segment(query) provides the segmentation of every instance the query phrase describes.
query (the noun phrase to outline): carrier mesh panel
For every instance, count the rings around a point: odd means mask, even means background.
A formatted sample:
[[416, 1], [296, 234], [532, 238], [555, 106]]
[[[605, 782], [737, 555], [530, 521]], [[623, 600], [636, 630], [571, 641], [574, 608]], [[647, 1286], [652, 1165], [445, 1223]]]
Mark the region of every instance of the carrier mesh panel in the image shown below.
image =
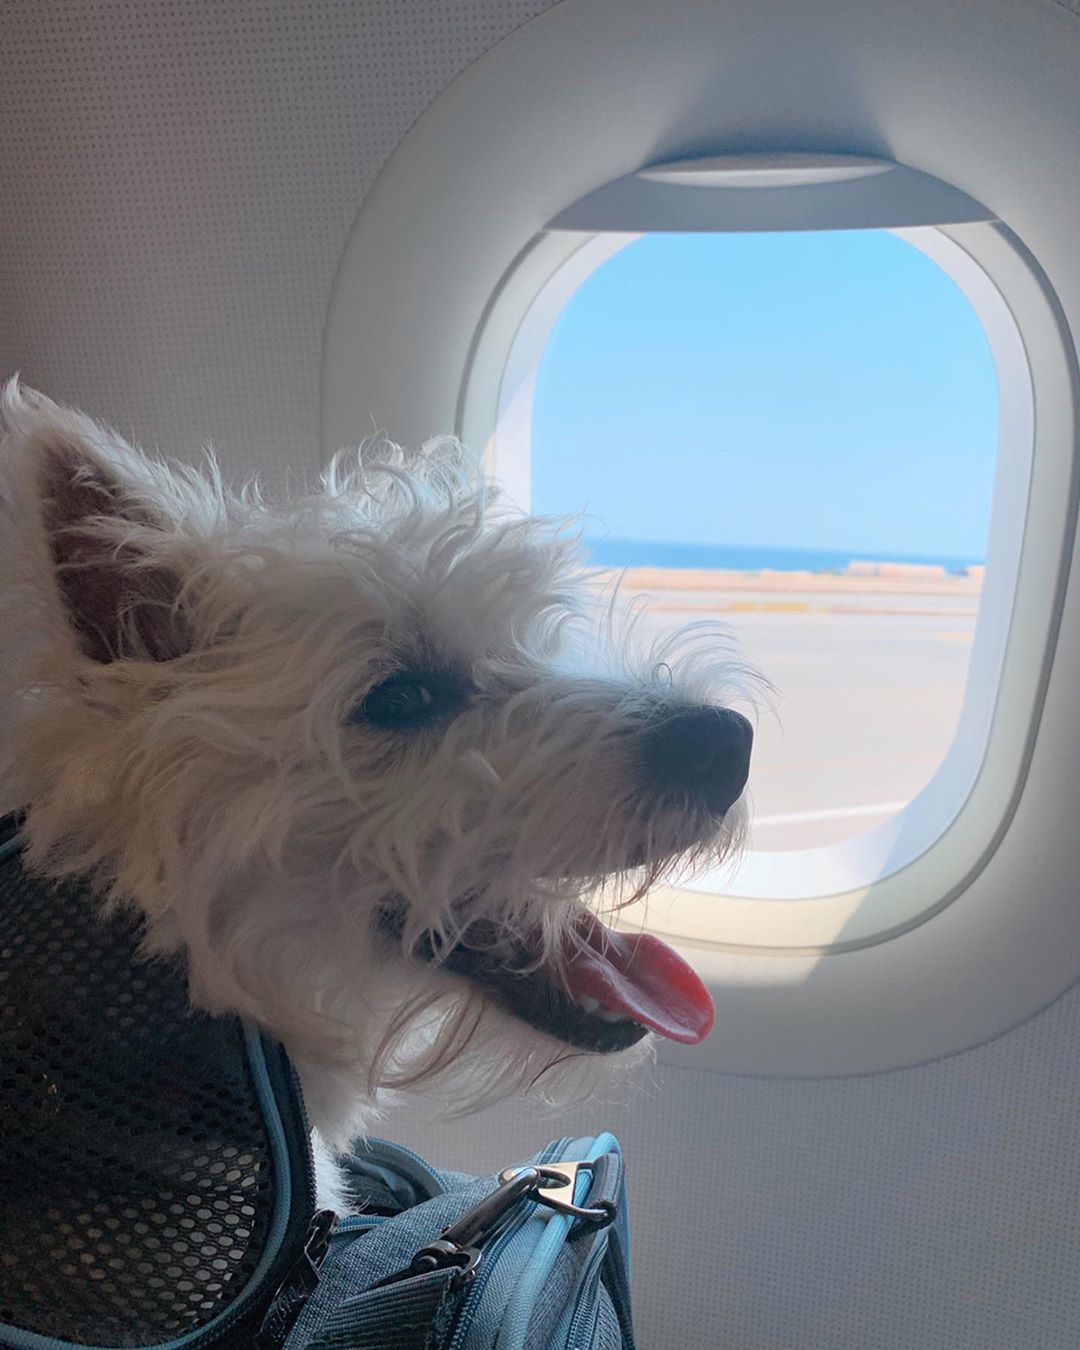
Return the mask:
[[160, 962], [150, 966], [135, 959], [139, 927], [127, 916], [100, 921], [92, 895], [77, 886], [54, 887], [27, 877], [16, 854], [0, 865], [0, 1322], [69, 1341], [123, 1348], [151, 1344], [197, 1329], [226, 1307], [248, 1282], [265, 1244], [272, 1206], [271, 1157], [237, 1021], [188, 1014], [183, 969]]

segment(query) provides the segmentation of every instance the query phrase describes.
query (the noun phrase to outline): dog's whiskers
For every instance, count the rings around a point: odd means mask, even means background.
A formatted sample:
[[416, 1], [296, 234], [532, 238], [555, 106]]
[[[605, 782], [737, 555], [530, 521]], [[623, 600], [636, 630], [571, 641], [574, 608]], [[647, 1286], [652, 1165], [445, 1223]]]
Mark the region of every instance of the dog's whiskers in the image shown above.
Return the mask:
[[498, 788], [502, 787], [502, 780], [493, 766], [479, 749], [473, 748], [464, 752], [461, 757], [461, 763], [478, 776], [481, 782], [486, 786]]

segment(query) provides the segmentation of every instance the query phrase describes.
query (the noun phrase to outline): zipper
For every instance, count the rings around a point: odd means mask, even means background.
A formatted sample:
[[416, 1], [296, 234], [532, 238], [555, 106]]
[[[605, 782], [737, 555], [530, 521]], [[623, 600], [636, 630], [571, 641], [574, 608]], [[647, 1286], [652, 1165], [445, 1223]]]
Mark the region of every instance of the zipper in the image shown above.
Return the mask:
[[[277, 1350], [283, 1344], [319, 1280], [319, 1272], [334, 1239], [357, 1229], [372, 1227], [372, 1216], [354, 1215], [339, 1220], [332, 1210], [317, 1211], [307, 1229], [299, 1256], [276, 1287], [252, 1344], [259, 1350]], [[419, 1154], [388, 1141], [370, 1141], [366, 1151], [397, 1165], [411, 1182], [423, 1185], [434, 1196], [446, 1192], [441, 1179]], [[308, 1200], [314, 1205], [316, 1183], [310, 1123], [298, 1074], [280, 1047], [276, 1047], [287, 1065], [296, 1125], [301, 1136]], [[258, 1291], [253, 1291], [245, 1306], [221, 1328], [226, 1331], [264, 1292], [268, 1279]], [[199, 1350], [201, 1340], [186, 1344], [183, 1350]]]
[[[373, 1290], [392, 1285], [422, 1272], [443, 1269], [453, 1273], [449, 1290], [458, 1291], [470, 1284], [482, 1258], [493, 1261], [533, 1215], [535, 1204], [521, 1214], [518, 1201], [537, 1195], [543, 1184], [561, 1183], [561, 1178], [544, 1178], [535, 1164], [509, 1169], [500, 1176], [498, 1186], [442, 1231], [438, 1238], [416, 1252], [410, 1264], [368, 1287]], [[366, 1233], [397, 1216], [352, 1215], [338, 1221], [332, 1211], [322, 1211], [316, 1215], [299, 1261], [294, 1263], [275, 1294], [254, 1343], [255, 1350], [281, 1350], [319, 1280], [319, 1269], [336, 1239]], [[376, 1140], [369, 1152], [373, 1162], [394, 1159], [406, 1180], [408, 1171], [426, 1177], [430, 1190], [445, 1194], [445, 1185], [421, 1157], [397, 1146]], [[544, 1161], [558, 1148], [544, 1150]], [[557, 1197], [545, 1202], [558, 1205]]]
[[17, 823], [10, 817], [5, 817], [0, 822], [0, 828], [6, 827], [10, 822], [15, 825], [16, 832], [0, 842], [0, 862], [4, 861], [22, 851], [23, 843], [22, 837], [17, 831]]
[[[502, 1254], [535, 1213], [536, 1207], [534, 1203], [527, 1211], [512, 1219], [504, 1230], [496, 1239], [490, 1250], [484, 1253], [484, 1261], [482, 1267], [474, 1279], [456, 1319], [456, 1323], [447, 1350], [463, 1350], [464, 1339], [470, 1329], [471, 1315], [482, 1299], [487, 1285]], [[571, 1141], [566, 1137], [545, 1147], [537, 1161], [541, 1163], [556, 1161], [559, 1155]]]
[[[595, 1312], [595, 1307], [591, 1308], [585, 1301], [579, 1298], [571, 1316], [568, 1330], [560, 1344], [567, 1350], [575, 1350], [579, 1343], [577, 1337], [582, 1330], [583, 1319], [591, 1312]], [[585, 1265], [578, 1283], [579, 1290], [599, 1279], [599, 1269], [602, 1265], [605, 1252], [605, 1245], [603, 1240], [594, 1242], [594, 1247]]]
[[[281, 1094], [274, 1092], [273, 1075], [267, 1072], [269, 1095], [277, 1110], [281, 1131], [285, 1166], [290, 1175], [289, 1210], [277, 1257], [295, 1249], [287, 1230], [295, 1224], [294, 1214], [312, 1214], [316, 1201], [316, 1181], [310, 1122], [299, 1076], [283, 1047], [275, 1043], [268, 1047], [255, 1031], [266, 1068], [268, 1054], [277, 1055], [279, 1062], [276, 1067], [278, 1080], [288, 1087]], [[267, 1304], [264, 1290], [273, 1283], [271, 1275], [278, 1263], [276, 1257], [258, 1291], [253, 1291], [249, 1306], [256, 1307], [262, 1304], [262, 1315], [253, 1344], [261, 1349], [282, 1345], [318, 1281], [320, 1268], [326, 1256], [337, 1217], [333, 1210], [318, 1210], [308, 1221], [298, 1255], [279, 1277]], [[303, 1196], [293, 1196], [292, 1163], [297, 1153], [302, 1165]], [[286, 1122], [280, 1119], [290, 1107], [291, 1119]], [[295, 1136], [290, 1149], [289, 1133]], [[197, 1342], [190, 1350], [198, 1350]]]
[[[497, 1350], [519, 1350], [526, 1344], [529, 1324], [544, 1283], [557, 1259], [559, 1250], [569, 1234], [571, 1225], [566, 1218], [574, 1212], [572, 1206], [555, 1215], [543, 1233], [505, 1311], [497, 1339]], [[586, 1162], [592, 1162], [618, 1146], [613, 1136], [605, 1132], [594, 1137], [585, 1149], [579, 1152], [583, 1140], [567, 1141], [569, 1148]], [[608, 1205], [607, 1223], [612, 1222], [615, 1216], [614, 1209]]]
[[[335, 1239], [372, 1228], [374, 1219], [387, 1216], [350, 1215], [340, 1219], [330, 1210], [317, 1211], [307, 1231], [300, 1255], [290, 1267], [276, 1289], [253, 1343], [255, 1350], [280, 1350], [319, 1281], [321, 1267]], [[417, 1153], [387, 1141], [368, 1141], [363, 1155], [392, 1164], [412, 1183], [427, 1190], [431, 1198], [446, 1191], [441, 1179]], [[314, 1197], [315, 1181], [310, 1124], [298, 1075], [289, 1062], [290, 1081], [299, 1124], [302, 1128], [309, 1196]]]
[[[232, 1330], [262, 1307], [262, 1321], [267, 1318], [276, 1300], [276, 1294], [270, 1301], [270, 1310], [265, 1307], [265, 1294], [268, 1287], [278, 1288], [284, 1281], [280, 1273], [279, 1259], [290, 1249], [289, 1230], [294, 1227], [298, 1196], [294, 1195], [293, 1158], [286, 1125], [299, 1129], [306, 1184], [305, 1212], [309, 1213], [314, 1203], [314, 1160], [310, 1142], [310, 1126], [296, 1074], [282, 1047], [275, 1045], [268, 1047], [256, 1028], [245, 1023], [244, 1031], [249, 1065], [263, 1112], [272, 1154], [279, 1160], [281, 1186], [278, 1201], [284, 1214], [276, 1241], [276, 1249], [269, 1258], [265, 1270], [242, 1292], [234, 1305], [197, 1333], [167, 1345], [153, 1347], [149, 1350], [199, 1350], [206, 1345], [225, 1350]], [[306, 1256], [310, 1244], [319, 1264], [325, 1255], [325, 1245], [320, 1249], [314, 1240], [323, 1227], [327, 1213], [333, 1219], [332, 1211], [322, 1211], [307, 1221], [300, 1257], [287, 1268], [286, 1279]], [[288, 1070], [287, 1076], [271, 1072], [267, 1049], [281, 1057]], [[284, 1079], [293, 1090], [282, 1102], [274, 1089], [275, 1076], [279, 1084]], [[294, 1108], [292, 1121], [283, 1121], [283, 1108], [290, 1103]]]
[[[280, 1289], [305, 1259], [316, 1272], [325, 1256], [327, 1243], [321, 1241], [324, 1231], [327, 1241], [334, 1217], [332, 1211], [317, 1212], [311, 1220], [304, 1217], [305, 1227], [300, 1256], [280, 1275], [280, 1259], [295, 1248], [289, 1233], [297, 1228], [297, 1217], [310, 1215], [315, 1203], [315, 1173], [309, 1121], [297, 1073], [280, 1045], [267, 1044], [257, 1029], [246, 1023], [244, 1029], [250, 1068], [262, 1109], [271, 1149], [278, 1162], [281, 1183], [278, 1203], [283, 1213], [274, 1253], [269, 1256], [265, 1270], [241, 1293], [236, 1303], [196, 1334], [148, 1350], [200, 1350], [209, 1346], [225, 1350], [232, 1330], [260, 1310], [264, 1323], [276, 1303], [276, 1292], [267, 1309], [265, 1296], [268, 1288]], [[302, 1178], [294, 1176], [294, 1149], [289, 1148], [290, 1134], [299, 1136], [295, 1143], [302, 1166]], [[302, 1197], [295, 1194], [294, 1182], [301, 1179], [306, 1189]], [[275, 1086], [292, 1089], [284, 1092], [275, 1091]], [[290, 1119], [285, 1120], [285, 1111], [291, 1106]], [[279, 1062], [271, 1065], [271, 1056], [278, 1057]]]
[[306, 1167], [307, 1193], [312, 1207], [317, 1203], [315, 1164], [311, 1138], [312, 1130], [300, 1079], [296, 1069], [286, 1057], [289, 1068], [289, 1078], [293, 1090], [292, 1099], [296, 1106], [303, 1140], [304, 1156]]
[[310, 1295], [318, 1285], [320, 1269], [327, 1254], [337, 1215], [331, 1210], [324, 1210], [316, 1213], [309, 1226], [301, 1254], [290, 1267], [274, 1294], [253, 1343], [257, 1350], [274, 1350], [283, 1345]]
[[371, 1215], [350, 1215], [340, 1219], [330, 1236], [331, 1246], [337, 1245], [340, 1238], [346, 1238], [353, 1234], [362, 1234], [398, 1216], [395, 1215]]
[[520, 1234], [535, 1212], [535, 1207], [528, 1213], [517, 1217], [496, 1240], [490, 1250], [485, 1253], [484, 1267], [469, 1289], [466, 1301], [459, 1311], [451, 1340], [445, 1350], [463, 1350], [464, 1342], [471, 1328], [473, 1312], [483, 1298], [486, 1287], [502, 1254]]

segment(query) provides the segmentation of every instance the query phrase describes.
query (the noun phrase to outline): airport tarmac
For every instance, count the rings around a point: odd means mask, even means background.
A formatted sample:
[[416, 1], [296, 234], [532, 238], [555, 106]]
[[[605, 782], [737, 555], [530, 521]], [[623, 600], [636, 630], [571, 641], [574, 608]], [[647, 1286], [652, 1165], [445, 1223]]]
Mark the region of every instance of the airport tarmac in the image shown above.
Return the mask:
[[674, 574], [672, 586], [652, 572], [648, 588], [632, 585], [627, 590], [648, 598], [648, 629], [656, 633], [698, 619], [715, 619], [730, 625], [747, 658], [775, 685], [775, 711], [760, 709], [750, 785], [755, 849], [790, 850], [829, 844], [870, 829], [908, 802], [934, 774], [952, 738], [962, 702], [977, 612], [978, 590], [962, 581], [903, 592], [895, 587], [815, 588], [801, 577], [790, 588], [776, 575], [768, 587], [696, 590], [685, 588], [685, 575]]

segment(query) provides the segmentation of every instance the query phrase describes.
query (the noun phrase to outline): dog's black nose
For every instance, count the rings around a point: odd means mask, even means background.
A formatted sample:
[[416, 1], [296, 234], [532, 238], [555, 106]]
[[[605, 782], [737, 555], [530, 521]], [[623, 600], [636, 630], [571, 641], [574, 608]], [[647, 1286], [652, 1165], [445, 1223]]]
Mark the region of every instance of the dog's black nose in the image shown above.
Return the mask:
[[740, 796], [748, 778], [754, 728], [746, 718], [733, 710], [711, 707], [701, 707], [674, 712], [656, 723], [648, 732], [645, 747], [645, 765], [651, 781], [665, 787], [690, 793], [715, 814], [723, 815]]

